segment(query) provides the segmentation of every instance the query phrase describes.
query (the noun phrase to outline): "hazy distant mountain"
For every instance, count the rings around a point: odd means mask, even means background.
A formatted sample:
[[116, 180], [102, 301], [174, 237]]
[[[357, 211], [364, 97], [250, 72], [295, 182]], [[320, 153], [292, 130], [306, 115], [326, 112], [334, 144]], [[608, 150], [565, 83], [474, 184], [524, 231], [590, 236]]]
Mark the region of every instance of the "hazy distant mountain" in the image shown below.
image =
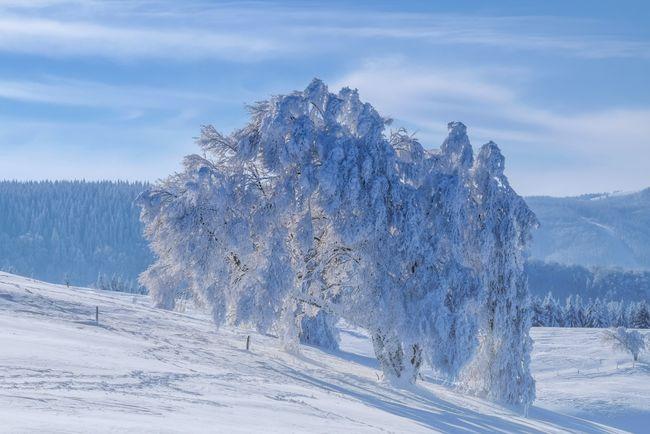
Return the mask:
[[630, 301], [650, 300], [650, 271], [630, 270], [608, 267], [586, 267], [578, 265], [569, 265], [531, 260], [526, 265], [526, 272], [528, 276], [530, 294], [542, 297], [549, 292], [563, 302], [565, 298], [572, 294], [580, 294], [584, 299], [595, 298]]
[[638, 192], [630, 193], [592, 194], [575, 197], [558, 198], [552, 197], [527, 197], [526, 201], [537, 216], [541, 223], [540, 228], [533, 232], [532, 258], [546, 261], [587, 266], [600, 266], [650, 270], [650, 188]]
[[[133, 203], [135, 197], [148, 185], [143, 183], [109, 182], [6, 182], [0, 182], [0, 269], [57, 283], [69, 282], [84, 285], [95, 283], [100, 275], [109, 278], [116, 275], [132, 283], [151, 262], [152, 256], [143, 237], [138, 208]], [[541, 227], [534, 232], [531, 263], [527, 267], [530, 289], [533, 294], [542, 295], [550, 290], [560, 299], [571, 293], [580, 293], [584, 298], [597, 297], [621, 298], [629, 300], [650, 299], [650, 188], [640, 192], [625, 194], [596, 194], [565, 198], [531, 197], [525, 199], [541, 221]], [[623, 270], [615, 267], [638, 269], [637, 271]]]

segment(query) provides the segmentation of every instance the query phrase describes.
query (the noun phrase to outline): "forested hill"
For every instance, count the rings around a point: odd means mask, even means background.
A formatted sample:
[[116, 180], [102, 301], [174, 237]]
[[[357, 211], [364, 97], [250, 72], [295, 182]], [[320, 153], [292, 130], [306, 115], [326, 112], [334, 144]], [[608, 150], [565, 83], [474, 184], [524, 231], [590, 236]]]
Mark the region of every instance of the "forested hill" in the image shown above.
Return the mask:
[[139, 220], [139, 210], [133, 201], [148, 185], [141, 182], [111, 182], [57, 181], [27, 182], [1, 181], [0, 186], [0, 269], [51, 282], [83, 285], [94, 284], [101, 273], [104, 279], [119, 278], [127, 285], [133, 284], [138, 275], [152, 260], [151, 254], [142, 236], [142, 226]]
[[525, 268], [528, 278], [530, 293], [543, 298], [549, 291], [563, 303], [568, 296], [579, 293], [583, 298], [599, 298], [609, 300], [619, 300], [634, 301], [645, 300], [650, 301], [650, 271], [638, 270], [628, 270], [610, 267], [587, 267], [576, 265], [569, 265], [533, 260], [527, 263]]
[[[133, 201], [149, 184], [116, 181], [90, 182], [79, 181], [33, 182], [0, 181], [0, 270], [57, 283], [95, 285], [99, 278], [111, 289], [134, 290], [137, 277], [152, 261], [152, 256], [142, 235], [142, 225], [139, 220], [139, 210]], [[542, 296], [549, 291], [561, 299], [572, 293], [579, 293], [585, 298], [594, 297], [636, 300], [650, 298], [650, 271], [629, 271], [612, 267], [645, 269], [650, 262], [650, 188], [641, 192], [624, 195], [590, 195], [568, 198], [530, 197], [527, 201], [540, 220], [542, 226], [535, 231], [532, 251], [534, 260], [527, 267], [531, 293]], [[116, 278], [120, 288], [114, 288]]]
[[616, 267], [650, 270], [650, 188], [637, 192], [629, 193], [595, 194], [561, 198], [549, 197], [529, 197], [525, 200], [541, 222], [540, 226], [533, 234], [532, 257], [539, 260], [556, 262], [567, 265], [573, 264], [587, 266]]

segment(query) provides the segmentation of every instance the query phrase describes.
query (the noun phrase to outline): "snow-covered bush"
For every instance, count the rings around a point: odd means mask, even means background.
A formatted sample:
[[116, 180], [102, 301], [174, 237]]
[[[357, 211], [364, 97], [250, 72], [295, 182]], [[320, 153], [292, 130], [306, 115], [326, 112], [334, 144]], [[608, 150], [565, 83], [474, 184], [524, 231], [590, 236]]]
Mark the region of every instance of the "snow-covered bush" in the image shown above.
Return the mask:
[[199, 302], [210, 307], [215, 324], [253, 324], [260, 332], [276, 332], [288, 349], [296, 349], [298, 341], [335, 348], [338, 342], [334, 323], [339, 319], [368, 330], [385, 377], [393, 381], [415, 381], [423, 361], [468, 391], [506, 402], [527, 404], [534, 398], [534, 383], [529, 371], [530, 337], [530, 310], [523, 264], [530, 231], [537, 221], [522, 199], [512, 190], [504, 173], [504, 159], [495, 143], [489, 142], [475, 158], [463, 123], [449, 123], [449, 135], [439, 150], [429, 151], [402, 129], [385, 137], [387, 123], [370, 104], [361, 102], [357, 92], [346, 88], [333, 95], [320, 80], [315, 80], [304, 90], [252, 105], [250, 123], [226, 137], [207, 125], [197, 141], [203, 154], [187, 156], [182, 171], [165, 179], [140, 197], [145, 232], [158, 259], [140, 278], [160, 307], [171, 308], [178, 293], [190, 292]]
[[628, 352], [633, 356], [634, 362], [638, 361], [639, 354], [645, 349], [645, 341], [643, 335], [637, 331], [633, 330], [628, 330], [623, 327], [617, 327], [617, 328], [605, 331], [604, 337], [605, 341], [612, 345], [616, 349]]
[[117, 274], [114, 274], [110, 277], [104, 274], [100, 273], [93, 287], [103, 290], [139, 294], [144, 294], [145, 292], [144, 288], [139, 285], [135, 282], [125, 278]]
[[635, 303], [631, 304], [628, 311], [628, 322], [630, 327], [633, 328], [645, 329], [650, 328], [650, 311], [645, 300]]

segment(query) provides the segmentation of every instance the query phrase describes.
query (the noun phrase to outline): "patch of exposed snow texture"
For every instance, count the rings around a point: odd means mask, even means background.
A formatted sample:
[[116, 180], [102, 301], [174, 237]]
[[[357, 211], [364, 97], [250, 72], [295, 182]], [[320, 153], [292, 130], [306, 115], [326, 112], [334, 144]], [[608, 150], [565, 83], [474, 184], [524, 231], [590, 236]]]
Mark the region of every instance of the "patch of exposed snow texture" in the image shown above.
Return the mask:
[[609, 234], [616, 235], [615, 231], [612, 227], [599, 223], [595, 220], [584, 217], [583, 218], [584, 220], [589, 223], [608, 232]]
[[[211, 317], [187, 305], [181, 313], [150, 308], [150, 297], [44, 283], [0, 272], [0, 432], [129, 432], [182, 433], [218, 432], [241, 433], [331, 432], [388, 433], [471, 432], [582, 433], [645, 432], [650, 415], [650, 376], [648, 353], [642, 353], [634, 368], [631, 354], [612, 350], [602, 339], [603, 330], [533, 328], [532, 372], [537, 382], [538, 397], [527, 418], [520, 413], [477, 398], [461, 395], [434, 377], [433, 371], [423, 370], [424, 382], [398, 389], [376, 380], [379, 373], [369, 336], [362, 330], [342, 324], [340, 350], [334, 351], [303, 345], [299, 356], [280, 350], [275, 337], [240, 328], [224, 327], [215, 333]], [[99, 324], [94, 324], [95, 306], [99, 306]], [[246, 336], [252, 337], [250, 351], [245, 350]]]
[[386, 121], [353, 90], [346, 88], [333, 95], [322, 82], [315, 79], [304, 91], [271, 98], [252, 106], [250, 124], [226, 137], [210, 126], [204, 127], [198, 140], [203, 155], [186, 156], [183, 170], [152, 187], [139, 198], [147, 236], [158, 259], [141, 277], [159, 307], [173, 308], [177, 299], [188, 294], [211, 310], [215, 325], [252, 325], [262, 333], [277, 332], [287, 350], [296, 351], [300, 341], [336, 349], [338, 337], [332, 326], [340, 319], [370, 332], [375, 355], [386, 379], [398, 383], [415, 382], [424, 363], [465, 391], [493, 400], [527, 406], [534, 398], [534, 382], [529, 369], [531, 345], [527, 287], [523, 268], [525, 252], [536, 219], [523, 200], [512, 190], [504, 173], [504, 158], [495, 143], [489, 141], [475, 156], [463, 123], [449, 122], [449, 133], [438, 153], [425, 152], [421, 144], [402, 129], [386, 137]]

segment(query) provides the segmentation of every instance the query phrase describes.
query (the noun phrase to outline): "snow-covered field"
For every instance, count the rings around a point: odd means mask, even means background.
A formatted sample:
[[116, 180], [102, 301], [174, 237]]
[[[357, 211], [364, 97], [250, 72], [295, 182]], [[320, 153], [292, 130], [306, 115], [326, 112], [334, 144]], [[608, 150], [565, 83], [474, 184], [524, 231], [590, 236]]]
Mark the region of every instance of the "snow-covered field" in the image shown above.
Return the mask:
[[[533, 369], [537, 381], [538, 399], [526, 418], [518, 412], [454, 392], [425, 374], [426, 381], [410, 389], [396, 389], [378, 381], [378, 372], [367, 337], [360, 331], [344, 329], [342, 351], [333, 353], [305, 346], [297, 356], [280, 350], [276, 338], [229, 327], [216, 332], [208, 316], [198, 313], [167, 312], [151, 308], [147, 297], [52, 285], [0, 272], [0, 431], [5, 432], [460, 432], [644, 432], [650, 425], [650, 367], [646, 353], [633, 369], [629, 356], [608, 349], [600, 340], [600, 329], [534, 329]], [[245, 351], [246, 335], [251, 334], [251, 351]], [[100, 309], [99, 325], [94, 323], [95, 305]]]

